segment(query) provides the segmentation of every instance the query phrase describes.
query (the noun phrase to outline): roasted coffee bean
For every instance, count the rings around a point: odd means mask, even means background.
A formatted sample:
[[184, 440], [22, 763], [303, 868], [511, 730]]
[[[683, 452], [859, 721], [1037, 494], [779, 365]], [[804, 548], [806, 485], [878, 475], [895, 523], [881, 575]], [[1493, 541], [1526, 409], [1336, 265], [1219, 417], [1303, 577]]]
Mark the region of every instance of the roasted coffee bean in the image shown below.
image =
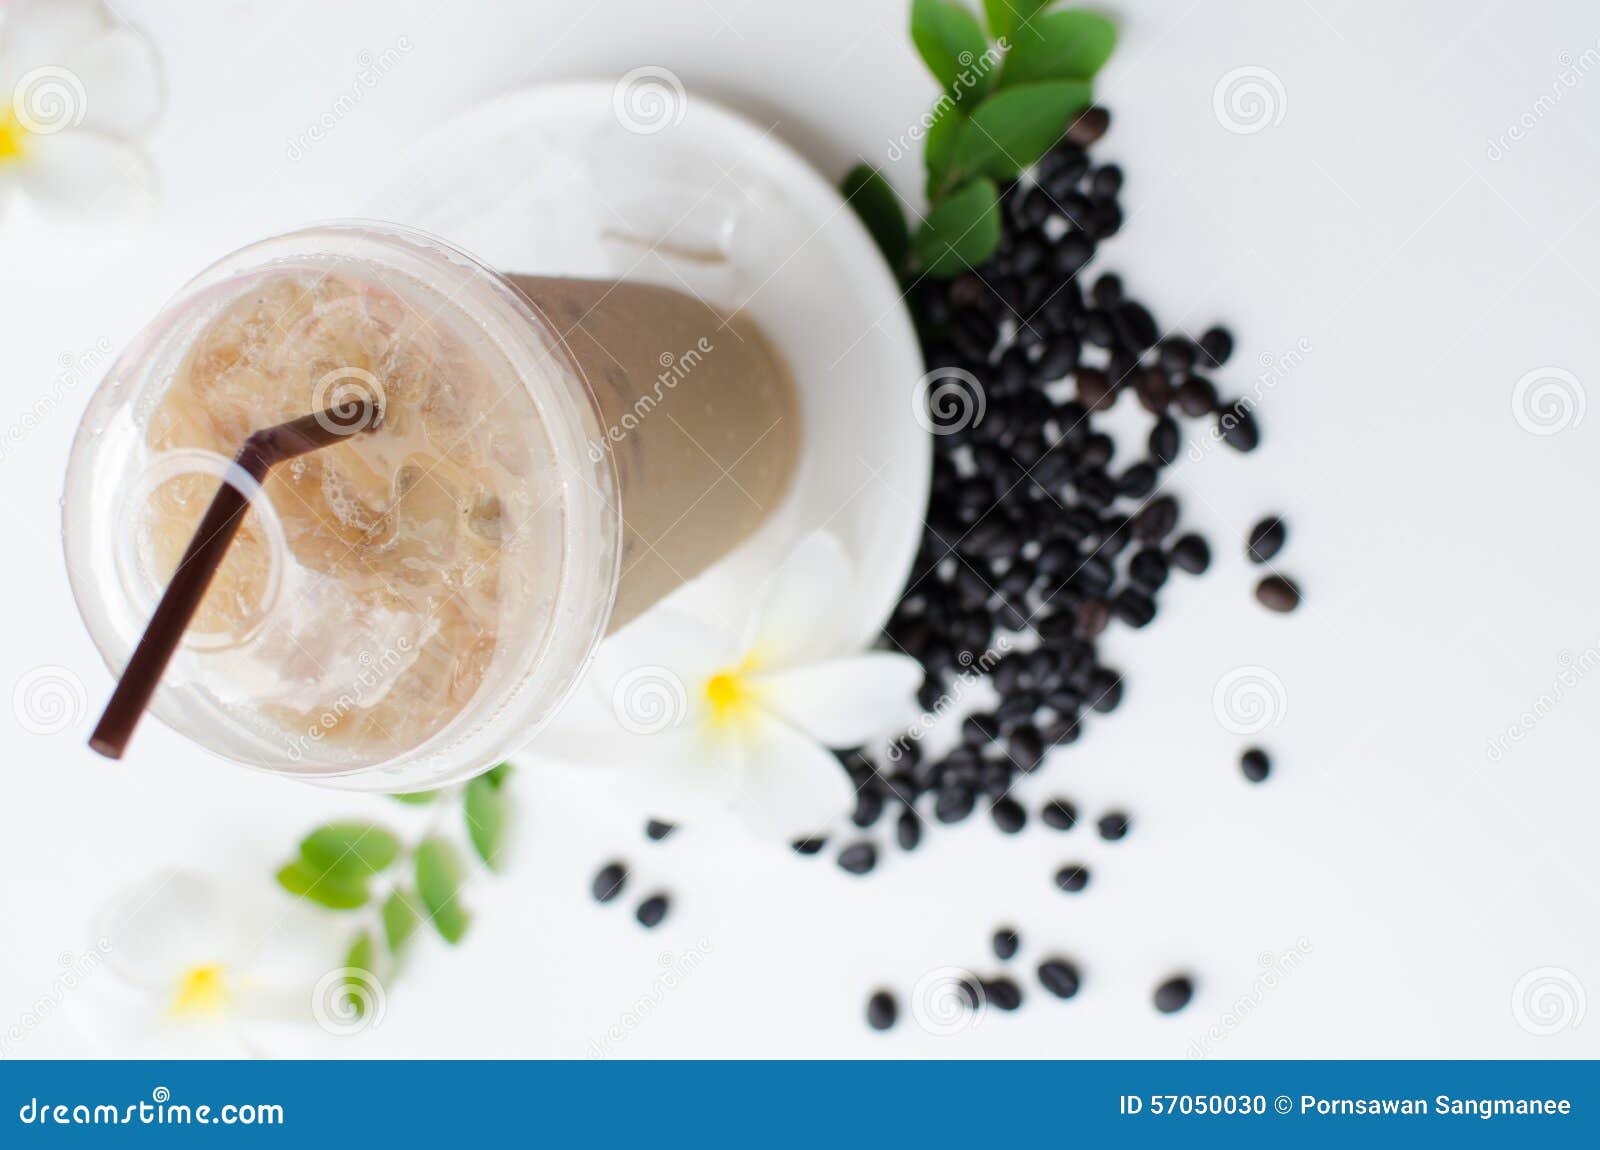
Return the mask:
[[906, 851], [915, 850], [920, 843], [922, 834], [921, 818], [912, 810], [908, 809], [901, 812], [896, 822], [896, 838], [899, 846]]
[[657, 893], [647, 898], [636, 907], [635, 916], [640, 924], [647, 928], [655, 928], [666, 916], [670, 906], [668, 896], [662, 893]]
[[1041, 821], [1056, 830], [1063, 831], [1072, 829], [1077, 819], [1077, 810], [1069, 800], [1059, 798], [1048, 801], [1040, 812]]
[[1176, 400], [1181, 412], [1192, 417], [1199, 417], [1211, 413], [1217, 406], [1218, 398], [1215, 388], [1209, 381], [1197, 376], [1191, 376], [1176, 389]]
[[591, 892], [596, 901], [602, 903], [609, 902], [619, 894], [625, 885], [628, 874], [626, 865], [619, 860], [604, 865], [595, 875], [591, 884]]
[[1015, 929], [1007, 927], [1002, 927], [994, 932], [991, 941], [994, 952], [1000, 960], [1007, 961], [1015, 956], [1020, 946], [1020, 937]]
[[1112, 308], [1123, 300], [1123, 285], [1120, 277], [1113, 273], [1105, 273], [1098, 278], [1091, 293], [1096, 303], [1102, 308], [1108, 309]]
[[891, 1028], [896, 1022], [898, 1011], [896, 1000], [889, 992], [881, 990], [872, 994], [868, 1001], [866, 1015], [869, 1026], [874, 1030], [885, 1031]]
[[1066, 745], [1076, 741], [1080, 734], [1080, 726], [1075, 716], [1065, 716], [1046, 725], [1041, 733], [1046, 743], [1051, 746]]
[[1169, 569], [1168, 561], [1158, 549], [1147, 546], [1136, 553], [1129, 562], [1128, 575], [1130, 582], [1147, 593], [1157, 591], [1167, 580]]
[[1102, 198], [1113, 198], [1120, 192], [1123, 182], [1123, 174], [1121, 168], [1114, 164], [1108, 164], [1096, 170], [1091, 180], [1091, 188], [1094, 196]]
[[1141, 628], [1149, 624], [1155, 617], [1156, 607], [1152, 599], [1138, 591], [1127, 589], [1118, 593], [1111, 601], [1111, 610], [1118, 618], [1128, 625], [1137, 628]]
[[877, 848], [872, 842], [861, 841], [848, 846], [838, 855], [837, 863], [841, 868], [854, 875], [865, 875], [873, 869], [877, 862]]
[[1122, 345], [1134, 353], [1142, 353], [1155, 345], [1160, 332], [1149, 311], [1141, 305], [1131, 300], [1125, 300], [1110, 310], [1111, 321]]
[[1172, 564], [1189, 573], [1196, 575], [1204, 573], [1209, 568], [1210, 558], [1210, 550], [1205, 540], [1197, 534], [1186, 534], [1178, 539], [1171, 548], [1169, 555]]
[[1080, 352], [1079, 340], [1072, 333], [1061, 333], [1050, 337], [1046, 342], [1044, 352], [1033, 366], [1033, 378], [1040, 383], [1051, 383], [1063, 378], [1077, 366]]
[[1019, 802], [1007, 795], [996, 801], [991, 807], [991, 815], [996, 825], [1004, 834], [1015, 834], [1022, 830], [1026, 822], [1026, 812]]
[[1103, 370], [1092, 368], [1079, 368], [1076, 379], [1078, 401], [1091, 411], [1104, 411], [1114, 402], [1115, 395], [1108, 376]]
[[1263, 781], [1269, 776], [1271, 767], [1270, 760], [1267, 754], [1259, 748], [1249, 748], [1241, 755], [1240, 762], [1241, 771], [1248, 780], [1254, 783], [1259, 783]]
[[1173, 391], [1167, 376], [1159, 368], [1148, 368], [1140, 371], [1134, 383], [1134, 389], [1142, 405], [1152, 414], [1161, 415], [1173, 400]]
[[1091, 640], [1101, 634], [1108, 624], [1111, 616], [1110, 608], [1105, 601], [1097, 598], [1083, 600], [1077, 610], [1076, 632], [1080, 637]]
[[1174, 376], [1181, 376], [1193, 367], [1198, 349], [1192, 341], [1183, 336], [1169, 336], [1159, 343], [1159, 363], [1163, 370]]
[[1129, 817], [1125, 813], [1118, 811], [1108, 813], [1100, 818], [1096, 824], [1101, 838], [1109, 842], [1119, 841], [1126, 836], [1130, 823]]
[[825, 844], [826, 840], [821, 837], [809, 837], [795, 840], [790, 844], [792, 849], [798, 854], [805, 856], [818, 854]]
[[1079, 114], [1068, 127], [1065, 134], [1067, 141], [1080, 147], [1087, 147], [1102, 137], [1110, 126], [1110, 116], [1107, 110], [1098, 106], [1092, 106]]
[[1129, 466], [1118, 479], [1117, 484], [1119, 493], [1126, 497], [1141, 499], [1147, 496], [1154, 490], [1158, 477], [1156, 469], [1147, 463], [1140, 462]]
[[1183, 1009], [1191, 1000], [1193, 993], [1193, 983], [1189, 977], [1180, 975], [1166, 980], [1157, 987], [1153, 995], [1154, 1005], [1159, 1012], [1170, 1014]]
[[1244, 399], [1237, 399], [1218, 412], [1217, 423], [1219, 434], [1228, 445], [1241, 452], [1247, 453], [1254, 450], [1260, 443], [1260, 434], [1248, 401]]
[[1080, 982], [1078, 970], [1073, 964], [1063, 959], [1051, 958], [1041, 963], [1037, 970], [1038, 977], [1042, 985], [1053, 995], [1062, 999], [1072, 998], [1079, 990]]
[[1024, 725], [1012, 732], [1008, 741], [1008, 751], [1017, 768], [1025, 773], [1033, 771], [1041, 762], [1044, 756], [1045, 741], [1038, 729], [1031, 725]]
[[935, 801], [935, 816], [942, 823], [951, 824], [961, 821], [971, 814], [975, 803], [973, 791], [968, 786], [957, 784], [940, 788]]
[[1274, 612], [1287, 613], [1297, 608], [1301, 601], [1301, 593], [1297, 585], [1289, 579], [1278, 575], [1272, 575], [1261, 580], [1256, 587], [1256, 597], [1261, 604]]
[[865, 829], [874, 825], [882, 815], [884, 808], [883, 795], [874, 789], [861, 789], [857, 794], [852, 820], [856, 826]]
[[1151, 457], [1164, 466], [1169, 465], [1176, 459], [1179, 451], [1181, 434], [1177, 422], [1168, 416], [1162, 416], [1157, 420], [1148, 437], [1148, 449]]
[[1082, 864], [1070, 864], [1061, 868], [1055, 875], [1055, 883], [1060, 890], [1070, 893], [1076, 893], [1081, 891], [1087, 886], [1090, 875], [1088, 868]]
[[1199, 345], [1206, 356], [1211, 366], [1220, 366], [1228, 360], [1232, 354], [1234, 343], [1232, 335], [1227, 329], [1220, 327], [1212, 327], [1200, 336]]
[[650, 819], [646, 825], [645, 832], [648, 838], [653, 841], [661, 841], [668, 837], [677, 829], [675, 824], [662, 820]]
[[1003, 976], [992, 979], [980, 981], [985, 1001], [998, 1009], [1009, 1012], [1018, 1009], [1022, 1002], [1022, 991], [1014, 980]]
[[1121, 675], [1106, 668], [1095, 668], [1089, 676], [1086, 686], [1085, 696], [1093, 710], [1102, 713], [1111, 713], [1120, 703], [1123, 692], [1123, 683]]
[[1164, 539], [1177, 526], [1179, 511], [1176, 500], [1171, 495], [1163, 495], [1148, 501], [1134, 518], [1132, 528], [1134, 536], [1144, 543], [1155, 544]]
[[1250, 560], [1257, 563], [1266, 563], [1277, 555], [1285, 543], [1287, 534], [1286, 526], [1280, 516], [1273, 516], [1260, 520], [1250, 531], [1247, 542], [1247, 555]]

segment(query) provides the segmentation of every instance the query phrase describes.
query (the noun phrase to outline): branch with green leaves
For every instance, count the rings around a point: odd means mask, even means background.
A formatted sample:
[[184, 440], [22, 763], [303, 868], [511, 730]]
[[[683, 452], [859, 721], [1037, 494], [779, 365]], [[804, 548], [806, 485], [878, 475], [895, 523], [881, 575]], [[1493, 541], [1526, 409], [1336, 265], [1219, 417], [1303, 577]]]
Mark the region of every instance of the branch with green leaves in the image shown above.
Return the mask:
[[512, 766], [503, 762], [460, 787], [390, 797], [400, 802], [429, 806], [436, 812], [423, 835], [414, 842], [375, 822], [352, 820], [331, 822], [315, 828], [300, 840], [296, 856], [277, 871], [276, 880], [285, 891], [332, 911], [355, 914], [364, 918], [345, 954], [347, 1006], [357, 1017], [365, 1007], [360, 992], [364, 977], [383, 979], [396, 970], [416, 929], [427, 923], [449, 945], [459, 943], [472, 922], [460, 894], [471, 873], [447, 828], [459, 808], [460, 825], [477, 861], [490, 870], [498, 869], [509, 823], [509, 799], [504, 787]]
[[924, 125], [927, 212], [913, 234], [897, 196], [879, 170], [864, 163], [853, 168], [843, 182], [842, 190], [901, 280], [924, 274], [947, 278], [981, 264], [992, 255], [1001, 238], [1000, 183], [1012, 179], [1043, 156], [1092, 102], [1092, 81], [1115, 47], [1115, 27], [1103, 16], [1079, 10], [1050, 10], [1050, 0], [983, 0], [984, 24], [959, 0], [912, 0], [910, 30], [914, 44], [942, 89]]

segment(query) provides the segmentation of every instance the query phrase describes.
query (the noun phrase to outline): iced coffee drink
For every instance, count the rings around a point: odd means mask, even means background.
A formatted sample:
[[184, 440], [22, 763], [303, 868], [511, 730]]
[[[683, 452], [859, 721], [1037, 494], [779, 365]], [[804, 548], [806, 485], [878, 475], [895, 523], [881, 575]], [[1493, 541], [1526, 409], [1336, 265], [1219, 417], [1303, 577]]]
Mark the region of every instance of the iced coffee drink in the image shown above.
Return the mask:
[[[783, 499], [795, 469], [800, 429], [792, 380], [756, 326], [667, 288], [583, 280], [497, 276], [440, 243], [407, 232], [328, 228], [266, 242], [207, 274], [118, 364], [91, 409], [97, 443], [80, 442], [69, 483], [68, 544], [79, 600], [115, 671], [142, 612], [176, 567], [231, 458], [250, 433], [334, 405], [364, 407], [372, 429], [283, 465], [268, 476], [206, 596], [155, 710], [214, 749], [247, 762], [328, 775], [386, 766], [404, 778], [371, 786], [420, 785], [471, 772], [524, 741], [572, 687], [595, 643], [742, 542]], [[95, 490], [116, 499], [120, 515], [92, 505]], [[97, 514], [112, 538], [95, 539]]]

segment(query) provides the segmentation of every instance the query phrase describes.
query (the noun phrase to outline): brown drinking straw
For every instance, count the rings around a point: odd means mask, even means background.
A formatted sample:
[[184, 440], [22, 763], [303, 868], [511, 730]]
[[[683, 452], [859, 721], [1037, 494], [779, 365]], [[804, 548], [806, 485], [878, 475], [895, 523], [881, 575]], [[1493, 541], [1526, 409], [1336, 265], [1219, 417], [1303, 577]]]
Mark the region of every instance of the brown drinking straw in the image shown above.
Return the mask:
[[[89, 747], [110, 759], [120, 759], [133, 732], [240, 527], [249, 499], [237, 486], [225, 479], [198, 527], [128, 663], [90, 739]], [[358, 404], [337, 406], [250, 434], [233, 462], [261, 485], [272, 466], [376, 427], [382, 416]]]

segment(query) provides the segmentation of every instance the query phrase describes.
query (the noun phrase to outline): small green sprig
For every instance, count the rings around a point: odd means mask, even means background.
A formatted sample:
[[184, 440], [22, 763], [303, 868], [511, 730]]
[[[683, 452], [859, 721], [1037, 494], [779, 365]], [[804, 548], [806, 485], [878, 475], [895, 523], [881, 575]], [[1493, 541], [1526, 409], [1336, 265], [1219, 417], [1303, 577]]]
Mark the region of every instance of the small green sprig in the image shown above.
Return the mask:
[[[301, 839], [295, 856], [275, 873], [278, 884], [289, 893], [336, 912], [364, 912], [367, 920], [352, 939], [345, 955], [346, 1005], [358, 1017], [365, 1008], [364, 986], [396, 970], [411, 938], [425, 921], [451, 946], [463, 939], [472, 920], [459, 895], [470, 873], [454, 843], [442, 832], [455, 806], [461, 809], [466, 838], [478, 860], [491, 871], [499, 868], [511, 813], [505, 783], [512, 769], [510, 763], [502, 763], [460, 787], [390, 797], [406, 804], [435, 806], [439, 812], [421, 838], [411, 844], [379, 823], [357, 820], [334, 821], [315, 828]], [[381, 877], [388, 892], [375, 904], [374, 884]]]
[[983, 0], [985, 29], [961, 0], [912, 0], [910, 26], [912, 41], [942, 89], [926, 124], [924, 154], [928, 211], [913, 233], [896, 194], [877, 168], [861, 163], [846, 175], [842, 190], [903, 282], [924, 274], [946, 278], [987, 261], [998, 245], [1001, 231], [999, 182], [1013, 179], [1047, 152], [1092, 100], [1092, 80], [1114, 50], [1115, 28], [1103, 15], [1077, 10], [1046, 11], [1052, 0]]

